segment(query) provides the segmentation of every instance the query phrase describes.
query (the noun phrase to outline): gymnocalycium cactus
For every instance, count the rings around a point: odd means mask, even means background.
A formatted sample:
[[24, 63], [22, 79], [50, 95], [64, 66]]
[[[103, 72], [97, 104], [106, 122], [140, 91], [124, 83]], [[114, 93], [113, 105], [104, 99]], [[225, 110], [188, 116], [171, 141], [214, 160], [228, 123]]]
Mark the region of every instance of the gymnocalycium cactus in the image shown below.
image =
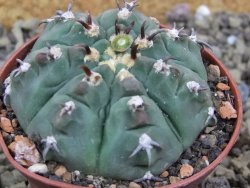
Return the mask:
[[22, 127], [29, 137], [39, 136], [43, 149], [42, 155], [44, 160], [53, 160], [63, 163], [69, 169], [82, 171], [86, 174], [90, 174], [126, 180], [145, 179], [153, 179], [179, 158], [182, 152], [189, 147], [204, 127], [215, 119], [209, 87], [207, 83], [207, 75], [200, 53], [201, 47], [193, 31], [190, 36], [181, 34], [181, 29], [161, 29], [156, 19], [145, 16], [135, 10], [138, 2], [134, 1], [130, 2], [125, 1], [124, 6], [117, 2], [118, 8], [104, 12], [95, 19], [91, 17], [90, 13], [73, 13], [70, 6], [66, 12], [44, 21], [46, 25], [45, 29], [33, 47], [31, 51], [24, 60], [18, 60], [19, 65], [5, 81], [6, 88], [4, 96], [4, 101], [13, 108]]

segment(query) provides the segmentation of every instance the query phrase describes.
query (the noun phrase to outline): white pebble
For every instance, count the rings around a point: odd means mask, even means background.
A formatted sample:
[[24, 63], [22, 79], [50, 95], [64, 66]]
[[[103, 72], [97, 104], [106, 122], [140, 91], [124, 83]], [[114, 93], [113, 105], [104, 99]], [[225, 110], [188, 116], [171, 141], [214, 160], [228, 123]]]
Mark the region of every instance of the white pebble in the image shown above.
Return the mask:
[[233, 45], [237, 42], [237, 37], [234, 35], [230, 35], [227, 39], [227, 43], [232, 46]]
[[205, 20], [203, 19], [211, 15], [211, 12], [209, 8], [207, 8], [209, 7], [205, 5], [201, 5], [197, 8], [195, 16], [196, 20], [200, 21]]
[[42, 174], [46, 174], [48, 172], [48, 168], [46, 164], [38, 163], [36, 164], [35, 164], [29, 167], [28, 169], [30, 172]]

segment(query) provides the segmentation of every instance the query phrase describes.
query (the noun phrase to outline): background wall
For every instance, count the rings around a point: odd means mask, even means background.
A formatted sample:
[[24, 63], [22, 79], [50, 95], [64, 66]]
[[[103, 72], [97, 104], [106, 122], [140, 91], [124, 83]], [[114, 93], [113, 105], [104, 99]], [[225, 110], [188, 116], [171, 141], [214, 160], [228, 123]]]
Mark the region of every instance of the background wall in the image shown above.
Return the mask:
[[[7, 0], [0, 0], [0, 23], [2, 23], [9, 28], [17, 19], [27, 19], [32, 17], [36, 17], [42, 19], [49, 17], [54, 14], [56, 10], [60, 9], [64, 10], [67, 9], [67, 5], [70, 0]], [[161, 22], [165, 22], [165, 12], [176, 4], [185, 2], [190, 4], [193, 11], [201, 4], [205, 4], [209, 6], [213, 12], [215, 11], [228, 10], [236, 12], [250, 12], [250, 7], [249, 0], [139, 0], [140, 5], [139, 9], [145, 13], [150, 10], [150, 15], [158, 18]], [[96, 15], [102, 10], [109, 8], [115, 7], [115, 0], [72, 0], [74, 6], [74, 10], [80, 10], [84, 11], [91, 10], [92, 14]]]

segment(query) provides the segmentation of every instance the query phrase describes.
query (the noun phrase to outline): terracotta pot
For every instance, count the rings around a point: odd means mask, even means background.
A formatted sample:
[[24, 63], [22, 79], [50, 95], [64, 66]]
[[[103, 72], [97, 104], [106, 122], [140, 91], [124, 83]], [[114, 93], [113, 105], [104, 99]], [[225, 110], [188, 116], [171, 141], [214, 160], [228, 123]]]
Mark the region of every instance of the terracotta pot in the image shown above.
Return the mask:
[[[209, 60], [211, 63], [219, 66], [223, 76], [227, 76], [229, 80], [229, 84], [232, 90], [232, 92], [235, 97], [235, 109], [236, 107], [238, 117], [234, 125], [235, 129], [229, 142], [225, 149], [222, 152], [211, 164], [196, 174], [175, 184], [162, 187], [165, 188], [172, 188], [189, 187], [193, 188], [197, 186], [208, 174], [212, 172], [215, 168], [227, 155], [233, 146], [239, 134], [242, 122], [242, 104], [239, 92], [235, 83], [232, 77], [221, 61], [216, 58], [209, 50], [205, 49], [201, 51], [203, 58]], [[0, 135], [0, 144], [7, 158], [11, 164], [25, 176], [26, 176], [32, 188], [78, 188], [81, 186], [76, 186], [51, 180], [36, 174], [30, 172], [25, 168], [20, 165], [14, 160], [9, 151], [5, 143], [1, 134]], [[18, 58], [23, 59], [31, 49], [35, 41], [37, 40], [38, 36], [36, 36], [25, 44], [15, 52], [3, 66], [0, 71], [0, 82], [3, 83], [3, 82], [11, 71], [16, 65], [16, 59]]]

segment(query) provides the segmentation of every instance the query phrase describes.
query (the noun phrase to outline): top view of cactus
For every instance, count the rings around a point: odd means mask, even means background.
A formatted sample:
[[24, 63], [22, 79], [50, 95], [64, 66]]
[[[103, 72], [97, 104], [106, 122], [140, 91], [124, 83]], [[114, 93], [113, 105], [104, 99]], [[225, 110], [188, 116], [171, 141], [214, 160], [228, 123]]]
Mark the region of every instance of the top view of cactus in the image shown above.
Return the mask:
[[38, 138], [41, 146], [42, 160], [52, 160], [62, 163], [70, 170], [78, 170], [84, 173], [125, 180], [157, 179], [158, 175], [178, 159], [182, 152], [190, 146], [205, 126], [216, 120], [209, 87], [207, 83], [207, 74], [201, 56], [201, 45], [193, 31], [190, 36], [185, 34], [181, 30], [174, 27], [170, 29], [160, 28], [159, 22], [155, 18], [147, 17], [134, 9], [138, 4], [135, 0], [130, 2], [126, 1], [122, 4], [117, 1], [117, 9], [105, 11], [95, 18], [89, 13], [73, 13], [70, 4], [67, 11], [44, 21], [45, 28], [26, 58], [22, 60], [18, 59], [18, 66], [5, 81], [4, 102], [14, 110], [22, 128], [31, 139]]

